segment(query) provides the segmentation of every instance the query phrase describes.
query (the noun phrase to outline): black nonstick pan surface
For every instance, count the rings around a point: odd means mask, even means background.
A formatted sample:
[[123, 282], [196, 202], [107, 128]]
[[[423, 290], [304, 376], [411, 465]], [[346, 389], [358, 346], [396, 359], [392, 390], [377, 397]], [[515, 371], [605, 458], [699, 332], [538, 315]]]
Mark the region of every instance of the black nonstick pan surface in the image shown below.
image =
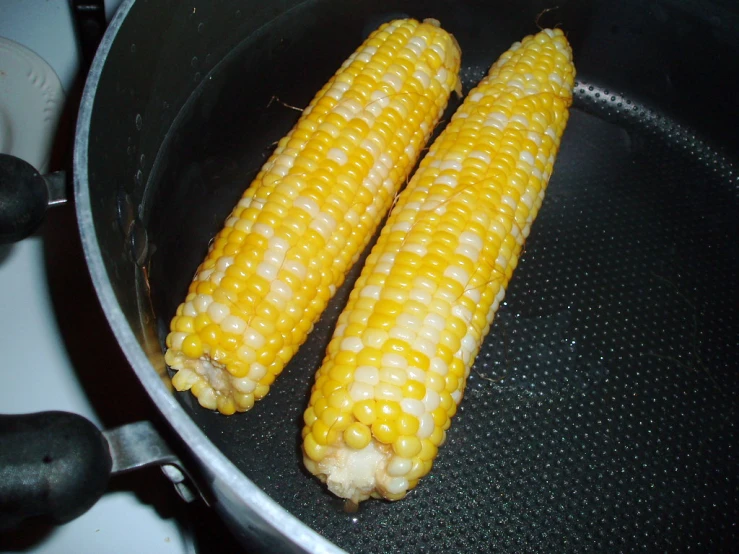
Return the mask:
[[[368, 501], [352, 514], [301, 466], [300, 431], [310, 386], [359, 265], [267, 397], [247, 413], [226, 417], [200, 409], [188, 393], [177, 396], [195, 421], [244, 474], [295, 516], [341, 547], [353, 552], [597, 552], [732, 551], [739, 542], [737, 432], [739, 305], [739, 222], [736, 126], [739, 118], [725, 79], [736, 73], [738, 51], [728, 4], [702, 7], [682, 2], [569, 3], [539, 16], [540, 25], [560, 25], [569, 35], [579, 73], [573, 108], [546, 198], [499, 313], [472, 370], [463, 401], [431, 474], [402, 502]], [[302, 107], [374, 26], [393, 16], [434, 17], [459, 40], [463, 54], [463, 85], [467, 92], [511, 43], [537, 30], [537, 17], [547, 5], [535, 3], [372, 2], [345, 3], [317, 2], [296, 7], [250, 36], [223, 61], [197, 75], [198, 87], [175, 121], [151, 169], [144, 216], [153, 250], [149, 280], [161, 338], [209, 242], [271, 149], [299, 117], [288, 105]]]

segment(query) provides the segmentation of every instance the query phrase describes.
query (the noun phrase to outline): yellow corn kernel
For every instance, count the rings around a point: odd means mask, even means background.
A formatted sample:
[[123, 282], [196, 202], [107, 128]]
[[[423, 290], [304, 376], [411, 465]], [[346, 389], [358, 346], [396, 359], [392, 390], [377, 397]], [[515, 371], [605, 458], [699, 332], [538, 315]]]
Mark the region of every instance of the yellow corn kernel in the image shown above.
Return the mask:
[[182, 352], [190, 358], [195, 359], [199, 358], [203, 353], [203, 347], [201, 339], [196, 335], [190, 335], [186, 338], [185, 338], [182, 344]]
[[445, 440], [446, 435], [443, 426], [436, 426], [433, 431], [429, 438], [433, 445], [438, 446], [442, 445]]
[[327, 445], [332, 443], [338, 438], [338, 432], [326, 424], [322, 419], [317, 419], [314, 423], [311, 429], [311, 434], [318, 444], [323, 445]]
[[[397, 501], [430, 471], [463, 396], [467, 375], [498, 307], [540, 205], [568, 117], [574, 76], [570, 47], [560, 30], [545, 30], [514, 45], [491, 68], [487, 76], [471, 92], [431, 148], [394, 207], [356, 283], [340, 321], [352, 323], [337, 326], [323, 365], [318, 372], [306, 419], [321, 403], [326, 380], [337, 375], [333, 368], [339, 358], [355, 371], [341, 370], [352, 377], [338, 388], [348, 393], [351, 417], [372, 435], [368, 442], [346, 433], [333, 442], [315, 422], [304, 440], [306, 467], [324, 481], [332, 492], [357, 502], [375, 495]], [[326, 445], [321, 462], [313, 462], [307, 451], [317, 442]], [[432, 53], [426, 63], [437, 63]]]
[[411, 459], [418, 455], [422, 450], [422, 444], [419, 438], [415, 436], [400, 436], [393, 444], [393, 449], [397, 455], [404, 458]]
[[305, 411], [304, 416], [304, 421], [305, 425], [310, 427], [317, 419], [317, 417], [312, 407]]
[[352, 413], [356, 420], [367, 426], [372, 425], [377, 419], [377, 411], [375, 400], [364, 400], [355, 403], [352, 410]]
[[343, 437], [345, 443], [351, 448], [358, 450], [365, 448], [370, 442], [372, 438], [372, 435], [369, 428], [363, 424], [355, 422], [348, 427], [344, 432]]
[[[395, 425], [386, 421], [377, 420], [371, 425], [372, 434], [380, 443], [387, 444], [392, 444], [398, 437], [398, 432]], [[331, 444], [328, 440], [325, 444]]]
[[431, 440], [424, 439], [423, 441], [420, 441], [420, 445], [419, 454], [420, 458], [425, 461], [432, 460], [436, 457], [438, 450], [437, 446], [433, 444]]
[[[197, 387], [189, 387], [194, 394], [206, 396], [199, 403], [225, 412], [245, 411], [266, 395], [271, 384], [308, 334], [354, 262], [369, 241], [416, 162], [417, 158], [445, 109], [451, 91], [459, 88], [460, 51], [455, 39], [434, 23], [406, 19], [389, 22], [373, 33], [312, 100], [291, 132], [279, 143], [212, 242], [208, 254], [196, 272], [185, 301], [179, 306], [166, 341], [168, 363], [174, 371], [191, 371], [200, 377]], [[332, 380], [338, 388], [351, 381], [355, 357], [343, 353], [334, 365]], [[401, 304], [392, 299], [379, 302], [381, 326], [390, 328]], [[241, 403], [237, 398], [244, 379], [254, 380], [255, 391]], [[190, 379], [174, 379], [175, 383], [188, 383]], [[380, 344], [384, 336], [377, 335], [372, 338]], [[237, 361], [244, 365], [237, 368], [230, 367]], [[387, 390], [391, 398], [397, 391]]]
[[414, 435], [418, 432], [419, 428], [419, 422], [418, 418], [412, 415], [403, 412], [399, 414], [397, 420], [397, 424], [398, 430], [401, 435]]
[[[260, 384], [256, 386], [255, 391], [254, 389], [253, 397], [255, 400], [259, 400], [263, 398], [267, 394], [269, 390], [269, 386]], [[250, 409], [253, 405], [245, 409]]]
[[426, 388], [424, 384], [414, 380], [409, 380], [411, 381], [407, 381], [403, 388], [403, 396], [406, 398], [416, 399], [419, 400], [423, 399], [426, 394]]
[[316, 462], [320, 462], [326, 454], [328, 449], [323, 445], [317, 443], [312, 433], [306, 435], [303, 445], [303, 448], [306, 455], [312, 460]]
[[400, 416], [402, 412], [398, 401], [380, 399], [376, 401], [376, 410], [377, 418], [382, 421], [388, 421], [395, 422]]

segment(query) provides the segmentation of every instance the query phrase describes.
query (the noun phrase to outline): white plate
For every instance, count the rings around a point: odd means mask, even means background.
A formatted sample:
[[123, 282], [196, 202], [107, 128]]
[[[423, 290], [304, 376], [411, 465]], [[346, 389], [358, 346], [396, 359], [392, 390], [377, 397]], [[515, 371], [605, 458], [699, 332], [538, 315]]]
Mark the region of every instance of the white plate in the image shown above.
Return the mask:
[[28, 162], [42, 173], [47, 172], [56, 130], [64, 103], [64, 94], [60, 81], [53, 69], [41, 58], [31, 50], [11, 40], [0, 37], [0, 152], [16, 156]]

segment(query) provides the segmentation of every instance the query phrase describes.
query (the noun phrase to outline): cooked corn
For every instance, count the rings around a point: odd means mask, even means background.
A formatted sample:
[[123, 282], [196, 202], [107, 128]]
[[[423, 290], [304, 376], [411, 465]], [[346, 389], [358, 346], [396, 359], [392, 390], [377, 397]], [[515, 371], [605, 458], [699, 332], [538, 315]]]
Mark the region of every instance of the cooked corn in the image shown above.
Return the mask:
[[455, 40], [432, 20], [422, 23], [408, 18], [381, 25], [343, 65], [306, 108], [293, 130], [282, 140], [232, 212], [195, 275], [186, 298], [172, 320], [167, 342], [166, 364], [177, 371], [172, 381], [177, 390], [191, 390], [201, 405], [228, 415], [250, 409], [256, 400], [261, 399], [306, 337], [385, 215], [401, 184], [405, 181], [446, 106], [451, 91], [457, 89], [460, 52]]
[[304, 415], [304, 462], [309, 471], [321, 478], [336, 495], [358, 502], [372, 496], [394, 500], [404, 497], [430, 469], [461, 400], [470, 369], [504, 294], [526, 236], [541, 204], [568, 116], [574, 77], [570, 46], [560, 30], [545, 30], [512, 46], [492, 67], [488, 75], [474, 88], [429, 152], [395, 206], [341, 314]]

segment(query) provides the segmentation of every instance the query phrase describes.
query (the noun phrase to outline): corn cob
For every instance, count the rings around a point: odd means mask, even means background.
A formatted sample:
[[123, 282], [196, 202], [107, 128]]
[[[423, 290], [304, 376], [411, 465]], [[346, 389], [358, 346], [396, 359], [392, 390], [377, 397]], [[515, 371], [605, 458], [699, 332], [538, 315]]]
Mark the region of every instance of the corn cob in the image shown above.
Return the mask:
[[492, 67], [487, 76], [473, 89], [428, 153], [392, 211], [340, 317], [315, 382], [304, 418], [303, 440], [304, 464], [337, 495], [356, 503], [372, 496], [395, 500], [404, 497], [430, 469], [461, 400], [472, 363], [491, 324], [544, 195], [571, 104], [574, 71], [569, 44], [560, 30], [545, 30], [514, 44]]
[[460, 52], [455, 40], [432, 19], [422, 23], [408, 19], [382, 24], [344, 64], [307, 107], [294, 128], [281, 141], [228, 218], [222, 231], [215, 237], [190, 286], [187, 297], [178, 308], [166, 340], [166, 363], [177, 371], [172, 380], [176, 390], [191, 390], [202, 406], [228, 415], [250, 409], [255, 401], [265, 396], [274, 380], [300, 346], [389, 209], [399, 187], [405, 181], [446, 106], [451, 91], [459, 88]]

